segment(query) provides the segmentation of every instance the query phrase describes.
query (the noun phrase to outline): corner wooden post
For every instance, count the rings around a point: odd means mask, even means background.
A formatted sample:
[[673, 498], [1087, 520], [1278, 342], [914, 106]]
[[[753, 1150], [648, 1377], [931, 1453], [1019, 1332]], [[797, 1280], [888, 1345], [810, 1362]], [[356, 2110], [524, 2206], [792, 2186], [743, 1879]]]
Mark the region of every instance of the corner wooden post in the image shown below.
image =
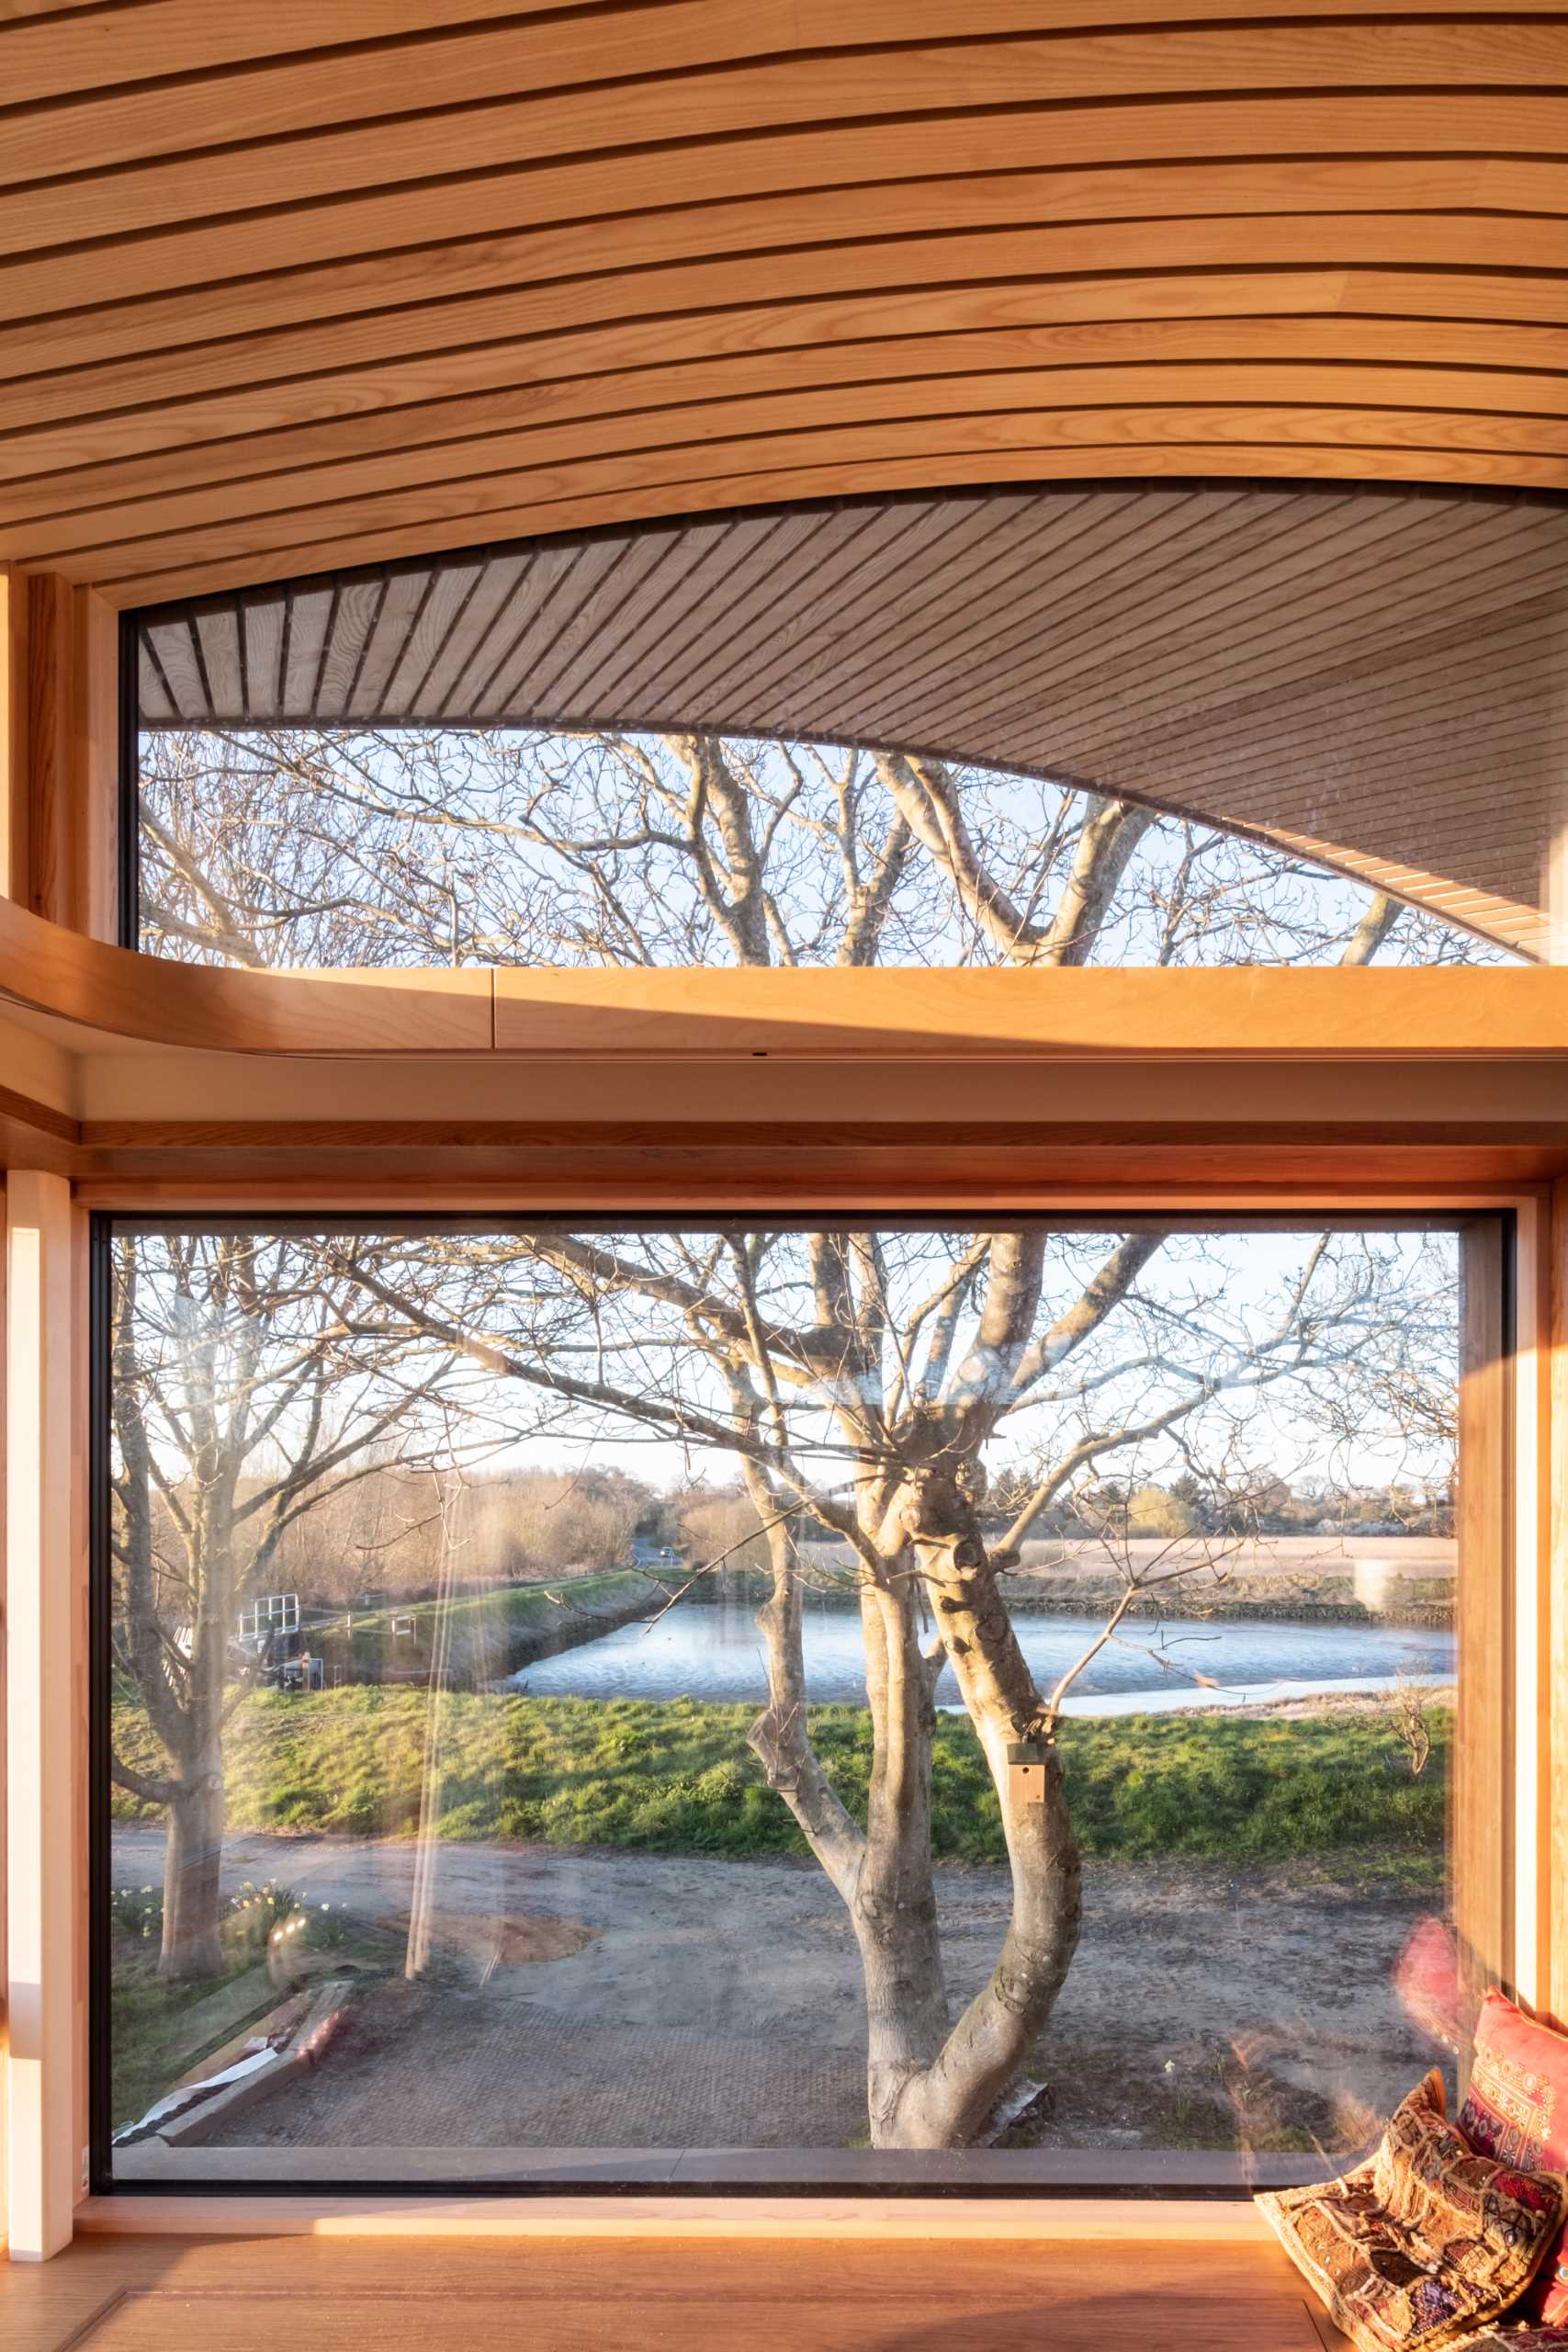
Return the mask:
[[46, 2259], [70, 2242], [79, 2176], [77, 1893], [85, 1879], [85, 1854], [79, 1851], [76, 1599], [79, 1584], [74, 1285], [74, 1233], [70, 1185], [60, 1176], [13, 1169], [6, 1182], [6, 1818], [7, 2023], [5, 2115], [11, 2258]]
[[118, 623], [103, 599], [52, 574], [36, 574], [12, 586], [25, 588], [27, 902], [32, 910], [71, 930], [113, 942], [118, 928]]
[[1466, 2031], [1486, 1985], [1514, 1983], [1514, 1868], [1511, 1801], [1514, 1723], [1512, 1611], [1513, 1487], [1512, 1340], [1506, 1310], [1506, 1245], [1497, 1220], [1483, 1217], [1467, 1224], [1461, 1234], [1461, 1311], [1457, 1531], [1459, 1549], [1456, 1606], [1460, 1657], [1450, 1852]]
[[1560, 2026], [1568, 2027], [1568, 1182], [1558, 1181], [1551, 1188], [1550, 1257], [1550, 1408], [1541, 1454], [1550, 1478], [1549, 1539], [1545, 1579], [1547, 1601], [1547, 1702], [1543, 1713], [1545, 1738], [1544, 1827], [1541, 1875], [1545, 1892], [1545, 1959], [1543, 2005]]
[[0, 563], [0, 896], [29, 904], [28, 817], [29, 792], [27, 637], [28, 594], [27, 578], [13, 567]]

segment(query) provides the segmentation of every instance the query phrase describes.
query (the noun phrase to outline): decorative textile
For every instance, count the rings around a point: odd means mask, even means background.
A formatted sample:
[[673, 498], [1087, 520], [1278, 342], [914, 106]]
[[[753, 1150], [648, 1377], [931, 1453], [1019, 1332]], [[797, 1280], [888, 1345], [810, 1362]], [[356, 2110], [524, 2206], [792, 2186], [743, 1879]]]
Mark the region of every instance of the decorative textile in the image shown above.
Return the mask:
[[1505, 2321], [1476, 2335], [1464, 2337], [1451, 2348], [1451, 2352], [1568, 2352], [1568, 2327], [1549, 2324], [1517, 2324]]
[[1363, 2352], [1435, 2352], [1498, 2321], [1518, 2299], [1559, 2232], [1567, 2185], [1560, 2175], [1525, 2173], [1474, 2153], [1445, 2117], [1442, 2076], [1435, 2069], [1399, 2107], [1374, 2156], [1338, 2181], [1258, 2196], [1256, 2202], [1337, 2324]]
[[[1473, 2061], [1467, 2097], [1458, 2120], [1461, 2132], [1478, 2153], [1528, 2170], [1568, 2170], [1568, 2039], [1530, 2018], [1495, 1988], [1486, 1994], [1476, 2028]], [[1521, 2303], [1521, 2316], [1568, 2324], [1568, 2229], [1564, 2227]]]

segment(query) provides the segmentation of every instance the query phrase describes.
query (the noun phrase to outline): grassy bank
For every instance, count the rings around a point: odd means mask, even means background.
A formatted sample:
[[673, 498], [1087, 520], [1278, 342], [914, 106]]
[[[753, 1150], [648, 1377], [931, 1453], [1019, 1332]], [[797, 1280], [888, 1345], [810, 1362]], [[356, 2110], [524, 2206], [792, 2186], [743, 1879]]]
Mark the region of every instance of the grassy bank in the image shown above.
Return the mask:
[[[437, 1833], [446, 1838], [581, 1844], [739, 1857], [800, 1854], [807, 1849], [783, 1804], [766, 1789], [744, 1740], [751, 1708], [695, 1703], [457, 1694], [443, 1701], [433, 1725], [423, 1690], [358, 1687], [305, 1699], [254, 1692], [231, 1722], [226, 1747], [230, 1827], [276, 1832], [407, 1835], [415, 1828], [430, 1735], [439, 1743]], [[1448, 1711], [1433, 1711], [1433, 1758], [1418, 1780], [1400, 1759], [1381, 1710], [1280, 1720], [1199, 1715], [1073, 1720], [1063, 1734], [1071, 1803], [1086, 1852], [1126, 1860], [1171, 1856], [1266, 1862], [1365, 1846], [1400, 1859], [1418, 1876], [1435, 1867], [1443, 1844], [1450, 1730]], [[931, 1791], [936, 1849], [946, 1859], [980, 1863], [1004, 1860], [998, 1809], [972, 1729], [963, 1717], [940, 1719]], [[864, 1709], [843, 1704], [812, 1710], [811, 1729], [824, 1764], [849, 1806], [863, 1817], [870, 1767], [870, 1722]], [[126, 1702], [116, 1708], [116, 1747], [130, 1765], [160, 1770], [156, 1746], [140, 1710]], [[115, 1811], [125, 1820], [157, 1816], [118, 1790]]]
[[[503, 1587], [442, 1603], [433, 1600], [355, 1610], [321, 1632], [317, 1644], [327, 1659], [369, 1675], [386, 1668], [412, 1668], [428, 1663], [445, 1607], [449, 1672], [495, 1679], [544, 1648], [585, 1616], [602, 1616], [611, 1623], [619, 1613], [657, 1597], [656, 1589], [638, 1570], [615, 1569], [550, 1583]], [[393, 1623], [412, 1622], [412, 1634], [395, 1634]]]

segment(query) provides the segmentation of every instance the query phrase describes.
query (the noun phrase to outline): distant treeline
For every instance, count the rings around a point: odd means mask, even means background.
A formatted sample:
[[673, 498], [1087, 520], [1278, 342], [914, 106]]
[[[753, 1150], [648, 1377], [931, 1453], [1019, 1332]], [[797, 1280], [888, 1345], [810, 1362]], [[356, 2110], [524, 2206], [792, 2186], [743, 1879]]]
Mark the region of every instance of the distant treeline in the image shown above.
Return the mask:
[[551, 1468], [471, 1474], [456, 1492], [448, 1478], [439, 1489], [432, 1475], [389, 1462], [315, 1504], [288, 1528], [269, 1574], [269, 1589], [298, 1591], [307, 1605], [363, 1606], [429, 1600], [442, 1588], [456, 1594], [629, 1567], [669, 1555], [675, 1560], [698, 1560], [731, 1550], [737, 1563], [761, 1564], [766, 1549], [754, 1511], [740, 1492], [698, 1484], [665, 1494], [615, 1468]]
[[[307, 1606], [347, 1607], [426, 1600], [443, 1588], [455, 1594], [664, 1562], [694, 1568], [721, 1558], [728, 1570], [761, 1572], [768, 1566], [767, 1537], [743, 1488], [698, 1481], [664, 1492], [616, 1468], [557, 1466], [471, 1473], [457, 1489], [425, 1472], [389, 1460], [310, 1506], [288, 1527], [268, 1572], [268, 1589], [298, 1591]], [[1038, 1538], [1302, 1534], [1322, 1527], [1438, 1535], [1452, 1532], [1449, 1499], [1393, 1489], [1332, 1497], [1318, 1491], [1296, 1495], [1280, 1481], [1263, 1481], [1244, 1496], [1210, 1493], [1189, 1476], [1168, 1488], [1145, 1485], [1130, 1491], [1106, 1481], [1041, 1514], [1032, 1532]], [[1012, 1498], [1004, 1477], [994, 1493], [992, 1534], [999, 1539]], [[154, 1551], [178, 1555], [165, 1531]]]

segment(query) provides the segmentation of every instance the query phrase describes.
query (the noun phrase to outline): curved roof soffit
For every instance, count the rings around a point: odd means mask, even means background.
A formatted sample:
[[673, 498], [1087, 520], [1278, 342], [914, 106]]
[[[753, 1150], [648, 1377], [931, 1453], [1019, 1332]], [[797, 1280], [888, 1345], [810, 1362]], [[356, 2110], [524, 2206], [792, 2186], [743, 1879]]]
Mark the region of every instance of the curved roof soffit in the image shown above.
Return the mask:
[[891, 747], [1054, 778], [1144, 800], [1282, 844], [1530, 955], [1544, 945], [1544, 874], [1568, 757], [1562, 680], [1568, 662], [1568, 504], [1551, 498], [1324, 484], [1094, 481], [804, 503], [570, 534], [214, 595], [138, 616], [140, 704], [143, 724], [549, 726], [714, 731]]

